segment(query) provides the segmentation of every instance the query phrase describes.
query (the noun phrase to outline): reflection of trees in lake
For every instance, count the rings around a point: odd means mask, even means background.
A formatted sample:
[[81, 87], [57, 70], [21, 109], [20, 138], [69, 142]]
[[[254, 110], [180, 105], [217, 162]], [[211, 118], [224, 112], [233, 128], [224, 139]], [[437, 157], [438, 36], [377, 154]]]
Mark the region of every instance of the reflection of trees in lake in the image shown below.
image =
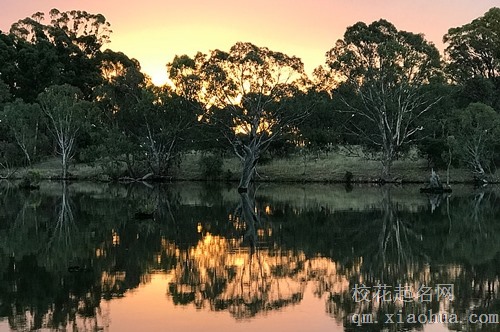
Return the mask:
[[[489, 195], [485, 203], [483, 194], [476, 194], [471, 198], [460, 198], [450, 201], [438, 211], [415, 214], [410, 214], [391, 203], [390, 196], [384, 193], [378, 213], [363, 213], [363, 224], [344, 234], [343, 246], [350, 246], [362, 262], [360, 270], [353, 274], [348, 275], [351, 292], [340, 294], [330, 292], [329, 311], [347, 327], [356, 328], [355, 324], [350, 323], [346, 318], [351, 313], [372, 313], [380, 322], [384, 320], [384, 314], [397, 314], [401, 311], [404, 318], [408, 313], [423, 314], [432, 309], [434, 313], [454, 313], [465, 319], [468, 311], [479, 314], [484, 313], [498, 313], [499, 303], [499, 256], [500, 225], [493, 221], [499, 216], [498, 201], [495, 195]], [[437, 284], [453, 284], [455, 300], [451, 302], [435, 299], [429, 303], [416, 302], [404, 303], [385, 302], [381, 300], [357, 302], [352, 298], [352, 287], [363, 284], [371, 288], [380, 284], [390, 286], [390, 291], [394, 294], [395, 286], [408, 284], [413, 290], [418, 290], [420, 286], [430, 286], [434, 288]], [[423, 324], [392, 324], [384, 326], [367, 325], [363, 328], [394, 329], [415, 328]], [[450, 329], [471, 329], [461, 324], [449, 324]], [[488, 253], [480, 254], [474, 249], [489, 247]], [[493, 327], [475, 325], [475, 329], [490, 329]], [[484, 240], [488, 244], [479, 244]], [[406, 224], [402, 224], [402, 220], [406, 220]], [[454, 228], [450, 232], [450, 224]]]
[[[272, 235], [272, 229], [268, 227], [263, 227], [257, 215], [254, 200], [249, 197], [248, 193], [242, 193], [240, 197], [240, 203], [228, 219], [234, 226], [238, 234], [234, 238], [228, 239], [208, 233], [204, 235], [197, 245], [179, 253], [177, 265], [172, 272], [172, 279], [169, 285], [169, 292], [176, 304], [186, 304], [192, 302], [199, 308], [206, 307], [216, 310], [228, 309], [236, 318], [252, 317], [259, 312], [278, 308], [299, 302], [302, 298], [305, 285], [305, 281], [297, 276], [305, 259], [304, 255], [295, 255], [292, 251], [284, 252], [259, 247], [260, 239]], [[204, 232], [200, 223], [199, 233]], [[248, 242], [248, 246], [242, 246], [243, 242]]]
[[[464, 313], [469, 311], [476, 314], [500, 314], [500, 223], [498, 222], [500, 213], [500, 197], [494, 192], [478, 191], [469, 196], [456, 199], [456, 203], [450, 211], [450, 229], [445, 245], [447, 257], [460, 262], [463, 267], [453, 280], [456, 286], [456, 300], [451, 308], [457, 312]], [[500, 331], [500, 325], [484, 325], [476, 324], [472, 326], [460, 326], [471, 330]]]
[[[124, 296], [128, 290], [148, 281], [151, 272], [162, 271], [170, 275], [169, 293], [177, 304], [188, 304], [213, 310], [228, 310], [236, 317], [248, 317], [301, 302], [306, 283], [316, 296], [325, 298], [328, 313], [343, 322], [345, 315], [356, 312], [392, 312], [400, 307], [375, 304], [365, 308], [352, 302], [351, 289], [355, 283], [364, 282], [371, 285], [381, 281], [391, 285], [409, 282], [416, 287], [421, 284], [454, 283], [456, 299], [446, 310], [461, 312], [471, 307], [477, 312], [499, 312], [498, 281], [500, 261], [499, 197], [493, 193], [450, 197], [449, 204], [441, 204], [432, 214], [424, 202], [415, 209], [415, 197], [410, 209], [390, 195], [395, 192], [381, 193], [378, 205], [371, 199], [370, 208], [341, 209], [308, 202], [308, 206], [262, 195], [244, 197], [222, 191], [211, 194], [210, 188], [184, 191], [156, 187], [107, 185], [98, 190], [85, 184], [65, 188], [51, 184], [50, 189], [42, 188], [41, 193], [12, 190], [2, 195], [0, 213], [0, 317], [10, 317], [12, 325], [22, 329], [28, 326], [64, 326], [85, 320], [89, 324], [107, 324], [101, 300]], [[135, 211], [153, 206], [153, 219], [136, 219]], [[425, 306], [405, 306], [403, 310], [423, 311]], [[431, 303], [425, 308], [444, 308], [441, 303]], [[73, 224], [61, 224], [66, 220], [72, 211]], [[75, 266], [78, 272], [68, 272], [68, 266]], [[347, 329], [358, 327], [346, 324]], [[239, 202], [241, 209], [234, 209]]]
[[197, 246], [180, 254], [178, 263], [172, 273], [172, 279], [169, 284], [169, 292], [177, 304], [184, 304], [192, 302], [199, 308], [205, 307], [215, 310], [227, 309], [237, 318], [251, 317], [261, 311], [280, 308], [287, 305], [296, 303], [302, 299], [305, 283], [297, 274], [298, 266], [304, 264], [304, 257], [294, 255], [290, 252], [284, 253], [278, 251], [258, 250], [252, 253], [248, 248], [240, 248], [238, 241], [231, 241], [224, 238], [207, 234]]
[[[0, 316], [7, 316], [11, 327], [18, 330], [79, 326], [81, 331], [85, 325], [92, 331], [99, 325], [97, 308], [100, 302], [100, 290], [96, 282], [96, 275], [90, 270], [80, 273], [70, 273], [67, 268], [74, 257], [80, 257], [85, 250], [85, 242], [80, 239], [81, 234], [76, 227], [66, 185], [62, 185], [62, 194], [56, 198], [44, 196], [36, 192], [14, 192], [13, 194], [19, 201], [17, 213], [12, 214], [5, 220], [7, 228], [0, 232], [2, 239], [0, 246]], [[12, 206], [4, 205], [2, 209], [13, 211]]]
[[279, 309], [285, 306], [296, 304], [302, 300], [307, 282], [314, 282], [314, 292], [318, 294], [327, 291], [346, 291], [348, 283], [346, 278], [338, 273], [337, 264], [327, 258], [318, 257], [308, 259], [303, 252], [295, 252], [291, 250], [267, 249], [257, 248], [253, 250], [249, 247], [241, 247], [241, 239], [228, 239], [210, 234], [206, 234], [196, 246], [184, 251], [170, 247], [171, 254], [177, 255], [177, 266], [170, 272], [169, 293], [175, 303], [182, 305], [192, 303], [198, 308], [207, 308], [213, 310], [228, 310], [236, 318], [245, 318], [252, 317], [259, 313]]
[[[366, 278], [372, 282], [389, 283], [402, 280], [413, 281], [414, 277], [415, 269], [419, 270], [421, 266], [427, 262], [427, 258], [423, 252], [421, 246], [422, 235], [412, 222], [408, 215], [403, 213], [398, 205], [392, 202], [390, 187], [384, 187], [381, 191], [382, 197], [379, 208], [373, 219], [365, 220], [362, 224], [364, 227], [358, 230], [358, 235], [353, 235], [355, 239], [362, 241], [367, 241], [361, 254], [363, 258], [363, 269], [366, 274]], [[371, 240], [365, 237], [368, 235]]]
[[169, 284], [169, 293], [177, 304], [194, 303], [197, 308], [209, 308], [213, 310], [228, 310], [235, 318], [248, 318], [257, 314], [295, 304], [302, 300], [306, 284], [310, 281], [315, 281], [315, 293], [322, 292], [326, 289], [335, 289], [347, 286], [347, 280], [337, 274], [337, 265], [328, 258], [317, 257], [309, 258], [301, 251], [281, 249], [271, 240], [274, 234], [273, 225], [260, 219], [261, 214], [252, 197], [247, 193], [242, 193], [237, 207], [228, 219], [236, 231], [231, 239], [206, 233], [195, 246], [182, 251], [177, 248], [172, 253], [177, 256], [177, 263], [171, 274], [171, 280]]
[[46, 257], [57, 262], [67, 262], [70, 257], [75, 253], [76, 249], [74, 245], [73, 239], [79, 235], [77, 226], [74, 219], [72, 203], [69, 196], [67, 182], [63, 180], [62, 185], [60, 200], [56, 203], [55, 216], [53, 220], [48, 221], [47, 225], [49, 237], [45, 249], [47, 252]]

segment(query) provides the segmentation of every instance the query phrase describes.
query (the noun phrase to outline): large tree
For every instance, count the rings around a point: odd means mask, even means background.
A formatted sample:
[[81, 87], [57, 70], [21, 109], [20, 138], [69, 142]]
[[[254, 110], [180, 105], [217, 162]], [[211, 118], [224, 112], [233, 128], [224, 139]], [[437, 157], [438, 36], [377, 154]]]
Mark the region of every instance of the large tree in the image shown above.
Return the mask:
[[197, 115], [186, 103], [182, 97], [174, 94], [168, 89], [154, 89], [146, 92], [143, 101], [138, 105], [136, 117], [138, 121], [135, 126], [135, 129], [131, 129], [139, 140], [140, 151], [146, 156], [147, 167], [154, 176], [161, 176], [168, 175], [171, 168], [176, 161], [178, 161], [188, 143], [190, 131], [197, 123]]
[[[137, 177], [145, 172], [138, 161], [140, 147], [137, 135], [138, 123], [143, 123], [143, 117], [138, 112], [139, 104], [144, 104], [144, 98], [147, 94], [147, 79], [140, 71], [140, 66], [137, 60], [128, 58], [124, 53], [105, 50], [101, 57], [101, 71], [104, 81], [94, 91], [97, 106], [100, 110], [100, 119], [96, 134], [93, 138], [93, 144], [84, 153], [88, 161], [99, 159], [106, 173], [113, 177], [119, 177], [123, 175], [122, 167], [126, 165], [128, 177]], [[154, 97], [148, 99], [154, 101]]]
[[246, 191], [255, 174], [260, 155], [268, 148], [270, 143], [278, 139], [281, 135], [294, 129], [294, 124], [306, 115], [307, 107], [296, 107], [299, 103], [293, 103], [293, 97], [299, 94], [306, 81], [303, 64], [299, 58], [274, 51], [248, 43], [238, 42], [227, 52], [219, 50], [212, 51], [209, 55], [197, 54], [193, 60], [185, 56], [177, 57], [168, 65], [170, 76], [176, 86], [188, 99], [201, 101], [204, 106], [203, 121], [218, 126], [242, 164], [242, 171], [239, 186], [239, 191]]
[[[100, 67], [102, 53], [101, 49], [104, 44], [109, 41], [110, 27], [104, 16], [76, 10], [64, 12], [52, 9], [47, 16], [40, 12], [12, 24], [9, 35], [2, 35], [0, 43], [7, 45], [6, 52], [0, 52], [0, 58], [8, 57], [8, 61], [0, 65], [7, 76], [4, 80], [11, 87], [11, 91], [15, 97], [19, 97], [28, 102], [32, 102], [41, 91], [50, 85], [69, 84], [77, 87], [82, 91], [85, 98], [90, 100], [94, 88], [101, 83], [102, 79]], [[14, 57], [8, 56], [14, 53]]]
[[14, 140], [17, 145], [22, 152], [26, 160], [27, 165], [31, 166], [33, 161], [38, 155], [39, 149], [43, 143], [45, 143], [45, 136], [43, 133], [42, 113], [38, 104], [30, 104], [23, 102], [20, 98], [14, 102], [6, 104], [2, 113], [0, 109], [1, 120], [5, 121]]
[[466, 164], [476, 179], [482, 181], [486, 181], [486, 174], [495, 156], [495, 150], [499, 148], [500, 130], [500, 115], [491, 107], [481, 103], [473, 103], [464, 109], [456, 111], [454, 121], [452, 128], [452, 133], [454, 136], [454, 150]]
[[353, 113], [348, 129], [362, 139], [366, 145], [379, 151], [379, 159], [383, 165], [382, 180], [392, 180], [391, 169], [393, 162], [404, 149], [417, 138], [416, 134], [423, 128], [417, 123], [418, 117], [430, 110], [439, 98], [431, 98], [421, 91], [423, 87], [440, 74], [440, 59], [439, 52], [433, 44], [425, 40], [422, 35], [398, 30], [394, 25], [382, 19], [369, 25], [361, 22], [347, 28], [343, 39], [338, 40], [334, 48], [327, 52], [327, 64], [341, 84], [334, 94], [334, 98], [340, 98], [347, 112]]
[[76, 140], [81, 130], [84, 126], [91, 125], [89, 115], [89, 111], [92, 107], [91, 103], [81, 100], [81, 92], [78, 88], [68, 85], [62, 85], [60, 86], [52, 86], [48, 88], [42, 93], [38, 97], [42, 110], [46, 117], [47, 128], [55, 141], [57, 148], [57, 154], [61, 157], [62, 175], [63, 180], [68, 177], [68, 169], [69, 163], [74, 156], [76, 151]]
[[459, 27], [450, 28], [443, 39], [447, 46], [446, 51], [449, 61], [447, 67], [449, 73], [454, 80], [461, 83], [473, 78], [495, 78], [499, 76], [500, 72], [500, 8], [492, 8], [482, 16], [469, 23]]

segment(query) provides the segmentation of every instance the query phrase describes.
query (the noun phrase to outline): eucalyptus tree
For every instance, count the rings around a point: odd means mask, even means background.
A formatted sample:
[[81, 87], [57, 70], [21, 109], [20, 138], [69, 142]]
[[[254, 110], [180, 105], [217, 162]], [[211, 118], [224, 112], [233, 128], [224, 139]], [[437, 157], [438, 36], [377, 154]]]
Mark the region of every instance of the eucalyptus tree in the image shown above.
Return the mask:
[[68, 169], [69, 163], [74, 156], [76, 151], [76, 140], [81, 130], [84, 126], [91, 125], [89, 113], [92, 107], [91, 103], [82, 100], [81, 92], [78, 88], [68, 85], [63, 85], [59, 86], [52, 86], [48, 88], [38, 96], [39, 103], [46, 118], [47, 128], [52, 137], [55, 141], [57, 148], [57, 154], [61, 157], [62, 175], [63, 180], [68, 177]]
[[456, 82], [462, 83], [472, 78], [485, 78], [490, 79], [497, 78], [500, 74], [500, 8], [492, 8], [482, 16], [462, 26], [449, 29], [443, 40], [447, 46], [445, 52], [448, 57], [447, 71]]
[[[8, 178], [16, 172], [12, 169], [12, 165], [15, 158], [13, 158], [12, 151], [15, 155], [15, 148], [12, 142], [12, 136], [10, 132], [9, 127], [4, 121], [0, 121], [0, 169], [2, 174], [0, 174], [0, 179], [4, 178]], [[2, 81], [0, 74], [0, 111], [3, 110], [5, 104], [11, 99], [11, 95], [9, 90], [9, 86]], [[1, 58], [2, 53], [0, 50], [0, 56]], [[0, 35], [0, 42], [1, 44], [1, 33]], [[0, 67], [2, 62], [0, 60]], [[0, 44], [0, 49], [2, 45]], [[0, 73], [2, 70], [0, 68]]]
[[248, 43], [238, 42], [227, 51], [215, 50], [208, 55], [199, 53], [192, 59], [186, 56], [177, 57], [168, 65], [170, 77], [179, 92], [189, 100], [199, 101], [203, 106], [201, 121], [218, 127], [221, 133], [241, 162], [242, 169], [239, 186], [239, 191], [246, 191], [256, 172], [256, 166], [260, 156], [271, 144], [285, 133], [293, 131], [295, 124], [306, 116], [308, 111], [307, 107], [297, 107], [293, 97], [299, 94], [307, 82], [303, 64], [299, 58], [274, 51]]
[[153, 175], [160, 176], [168, 175], [171, 168], [175, 163], [180, 161], [180, 158], [184, 152], [190, 136], [190, 130], [197, 124], [197, 115], [185, 102], [183, 98], [173, 93], [168, 89], [158, 88], [160, 89], [151, 88], [145, 92], [143, 100], [138, 105], [136, 117], [138, 121], [135, 126], [135, 129], [131, 129], [139, 140], [139, 145], [145, 157], [147, 167]]
[[422, 91], [423, 87], [436, 77], [440, 77], [440, 55], [435, 46], [424, 39], [423, 35], [397, 30], [394, 25], [384, 20], [379, 20], [368, 25], [360, 21], [347, 29], [343, 38], [337, 41], [335, 46], [326, 53], [327, 63], [334, 77], [341, 82], [333, 96], [341, 100], [347, 112], [351, 113], [352, 118], [348, 126], [349, 130], [363, 141], [366, 145], [379, 151], [378, 159], [382, 162], [382, 180], [392, 180], [391, 169], [393, 162], [406, 147], [415, 141], [417, 134], [423, 128], [417, 123], [418, 118], [430, 110], [438, 102], [439, 98], [431, 98]]
[[500, 115], [491, 107], [481, 103], [472, 103], [467, 108], [456, 111], [452, 128], [454, 140], [454, 150], [466, 164], [476, 178], [481, 181], [486, 181], [486, 174], [489, 166], [493, 161], [495, 157], [495, 151], [498, 151], [500, 135]]
[[17, 75], [19, 69], [16, 65], [17, 53], [14, 36], [4, 33], [0, 30], [0, 104], [5, 102], [11, 98], [14, 90], [14, 82]]
[[47, 16], [43, 13], [38, 12], [29, 17], [20, 20], [12, 24], [8, 38], [4, 38], [8, 44], [8, 39], [14, 40], [11, 46], [16, 55], [13, 69], [16, 75], [11, 75], [8, 82], [13, 91], [19, 90], [17, 97], [21, 97], [26, 101], [31, 101], [48, 86], [60, 84], [69, 84], [79, 88], [86, 99], [90, 99], [94, 87], [100, 84], [102, 80], [100, 68], [101, 47], [109, 41], [110, 25], [103, 15], [74, 10], [63, 12], [53, 8]]
[[29, 104], [19, 99], [14, 102], [6, 104], [3, 111], [0, 113], [14, 139], [15, 142], [22, 152], [28, 165], [31, 166], [34, 159], [38, 156], [39, 148], [45, 141], [43, 126], [42, 112], [38, 104]]
[[100, 109], [99, 116], [99, 124], [97, 128], [98, 133], [94, 138], [93, 144], [84, 152], [89, 162], [98, 159], [107, 173], [113, 177], [119, 177], [123, 175], [122, 165], [126, 165], [128, 176], [136, 178], [141, 171], [137, 165], [138, 152], [140, 148], [138, 138], [133, 134], [138, 123], [142, 122], [142, 118], [136, 116], [138, 106], [142, 101], [147, 87], [147, 79], [143, 73], [137, 60], [131, 58], [120, 52], [105, 50], [101, 56], [100, 70], [103, 78], [102, 83], [94, 89], [94, 104]]

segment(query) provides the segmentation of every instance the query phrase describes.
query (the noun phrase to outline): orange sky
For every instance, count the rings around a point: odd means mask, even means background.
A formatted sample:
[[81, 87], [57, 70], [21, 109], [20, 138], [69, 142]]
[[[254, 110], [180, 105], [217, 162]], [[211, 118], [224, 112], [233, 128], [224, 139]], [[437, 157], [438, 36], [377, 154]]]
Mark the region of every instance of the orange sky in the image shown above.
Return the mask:
[[140, 60], [143, 71], [151, 76], [156, 83], [163, 82], [166, 78], [165, 64], [173, 59], [176, 54], [194, 55], [197, 51], [207, 52], [216, 48], [226, 50], [237, 41], [246, 41], [302, 58], [308, 72], [324, 62], [324, 54], [344, 32], [346, 27], [358, 21], [371, 22], [380, 18], [384, 18], [396, 25], [398, 29], [422, 33], [442, 50], [441, 40], [448, 28], [462, 25], [483, 14], [491, 7], [500, 6], [500, 0], [291, 0], [255, 0], [249, 1], [227, 0], [145, 0], [132, 2], [113, 0], [26, 0], [20, 1], [0, 0], [0, 30], [7, 31], [12, 23], [37, 11], [48, 12], [52, 7], [61, 10], [79, 9], [103, 14], [112, 25], [111, 43], [108, 47]]

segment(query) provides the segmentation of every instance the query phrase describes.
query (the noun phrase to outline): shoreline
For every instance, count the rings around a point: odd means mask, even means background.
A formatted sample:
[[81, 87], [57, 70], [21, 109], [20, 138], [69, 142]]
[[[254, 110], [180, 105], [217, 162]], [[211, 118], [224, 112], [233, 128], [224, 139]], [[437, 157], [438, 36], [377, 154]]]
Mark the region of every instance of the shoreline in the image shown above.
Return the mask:
[[[380, 164], [376, 161], [330, 154], [325, 156], [305, 160], [300, 156], [292, 156], [288, 158], [276, 158], [258, 165], [255, 183], [300, 184], [310, 183], [327, 184], [357, 184], [376, 185], [391, 184], [395, 185], [428, 184], [431, 171], [425, 159], [416, 159], [398, 160], [393, 163], [393, 181], [383, 181], [380, 176]], [[53, 158], [37, 163], [31, 167], [19, 168], [7, 179], [15, 181], [23, 180], [30, 172], [34, 173], [35, 180], [51, 181], [94, 182], [114, 182], [119, 183], [136, 182], [163, 183], [178, 182], [235, 183], [239, 182], [240, 164], [236, 158], [230, 157], [223, 158], [222, 168], [211, 174], [204, 174], [200, 162], [203, 154], [197, 153], [192, 153], [184, 156], [179, 166], [172, 168], [169, 176], [154, 177], [151, 173], [135, 179], [126, 175], [123, 169], [116, 169], [113, 176], [107, 174], [99, 163], [88, 164], [84, 163], [72, 163], [68, 171], [70, 176], [64, 180], [60, 175], [61, 171], [59, 159]], [[444, 186], [447, 182], [452, 185], [461, 184], [480, 186], [484, 184], [475, 181], [470, 171], [463, 168], [450, 168], [449, 173], [449, 181], [446, 180], [446, 169], [436, 169]], [[500, 184], [500, 174], [497, 172], [489, 176], [489, 180], [486, 184]]]

